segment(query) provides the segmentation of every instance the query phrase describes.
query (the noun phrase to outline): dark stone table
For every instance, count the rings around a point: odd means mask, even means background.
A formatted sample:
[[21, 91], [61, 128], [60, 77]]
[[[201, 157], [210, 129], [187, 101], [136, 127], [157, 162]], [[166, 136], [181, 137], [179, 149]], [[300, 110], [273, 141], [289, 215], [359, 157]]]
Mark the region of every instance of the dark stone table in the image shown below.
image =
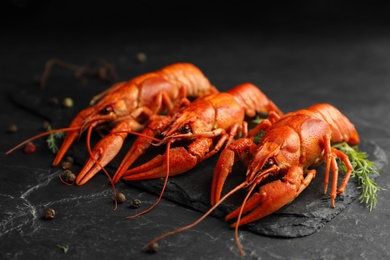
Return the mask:
[[[329, 103], [340, 109], [355, 125], [362, 140], [361, 147], [382, 170], [375, 180], [382, 189], [378, 194], [378, 204], [371, 212], [355, 198], [360, 194], [353, 179], [348, 186], [347, 192], [336, 200], [336, 208], [329, 207], [329, 196], [322, 194], [323, 167], [318, 167], [317, 179], [291, 204], [263, 221], [239, 230], [239, 238], [248, 259], [387, 259], [389, 255], [389, 179], [387, 159], [390, 151], [389, 83], [390, 79], [390, 42], [388, 22], [381, 19], [384, 11], [378, 7], [364, 20], [362, 14], [373, 10], [358, 6], [356, 16], [333, 11], [333, 21], [324, 20], [324, 13], [316, 9], [298, 8], [299, 19], [294, 20], [287, 5], [281, 10], [269, 4], [258, 13], [248, 5], [228, 8], [226, 15], [232, 15], [233, 22], [217, 11], [218, 7], [209, 8], [195, 20], [193, 15], [186, 13], [174, 16], [179, 7], [171, 10], [169, 4], [166, 21], [158, 5], [136, 5], [129, 9], [98, 6], [96, 14], [85, 4], [78, 7], [62, 7], [48, 1], [38, 1], [39, 6], [13, 6], [10, 10], [13, 18], [5, 24], [0, 45], [0, 81], [1, 87], [0, 142], [0, 259], [47, 259], [71, 257], [82, 259], [133, 259], [141, 257], [147, 259], [236, 259], [241, 257], [234, 238], [234, 231], [222, 218], [230, 208], [223, 208], [194, 227], [159, 241], [159, 251], [153, 254], [142, 251], [142, 247], [153, 238], [197, 220], [207, 208], [210, 180], [217, 157], [207, 160], [183, 175], [169, 179], [168, 192], [155, 209], [137, 218], [124, 219], [153, 204], [161, 187], [161, 180], [137, 183], [118, 182], [116, 189], [126, 195], [127, 201], [114, 210], [113, 191], [104, 174], [100, 173], [84, 186], [66, 186], [58, 178], [61, 169], [50, 165], [55, 156], [48, 150], [45, 138], [34, 140], [37, 150], [32, 154], [25, 154], [21, 148], [5, 156], [5, 152], [22, 141], [41, 132], [43, 122], [48, 119], [53, 128], [66, 127], [80, 110], [86, 108], [92, 97], [111, 85], [87, 76], [85, 83], [76, 79], [73, 72], [57, 67], [52, 70], [45, 89], [39, 89], [38, 81], [47, 60], [55, 58], [81, 65], [97, 59], [105, 59], [113, 65], [118, 75], [117, 81], [123, 81], [177, 62], [189, 62], [199, 67], [214, 85], [223, 91], [245, 82], [251, 82], [263, 90], [284, 112], [297, 110], [318, 103]], [[71, 170], [78, 173], [87, 155], [84, 136], [73, 147], [69, 153], [77, 159]], [[52, 96], [61, 100], [70, 96], [74, 102], [74, 107], [50, 106], [47, 102]], [[54, 208], [57, 216], [52, 220], [45, 220], [42, 215], [47, 208]], [[136, 198], [142, 202], [141, 208], [130, 208], [130, 201]], [[117, 158], [107, 169], [111, 174], [121, 158]], [[141, 52], [147, 55], [146, 61], [141, 62], [135, 57]], [[9, 133], [8, 128], [12, 123], [18, 126], [17, 132]], [[151, 15], [163, 22], [155, 24], [149, 20]], [[99, 135], [93, 135], [92, 144], [99, 140]], [[68, 10], [76, 10], [75, 15], [66, 15]], [[128, 148], [132, 140], [131, 136], [123, 149]], [[295, 222], [303, 216], [310, 220]], [[348, 10], [347, 6], [342, 6], [340, 12]], [[61, 246], [68, 246], [66, 254]], [[183, 4], [184, 9], [192, 8]]]

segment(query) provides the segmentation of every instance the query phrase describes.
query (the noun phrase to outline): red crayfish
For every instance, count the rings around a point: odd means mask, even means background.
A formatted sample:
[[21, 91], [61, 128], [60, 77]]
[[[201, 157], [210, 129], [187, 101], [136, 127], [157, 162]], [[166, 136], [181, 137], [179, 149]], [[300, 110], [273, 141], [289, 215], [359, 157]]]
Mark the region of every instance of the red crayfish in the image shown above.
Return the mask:
[[[331, 204], [334, 208], [336, 194], [341, 194], [345, 189], [353, 168], [346, 154], [330, 146], [334, 143], [347, 142], [351, 145], [358, 144], [360, 140], [354, 125], [338, 110], [329, 104], [318, 104], [308, 108], [289, 113], [281, 117], [272, 113], [269, 120], [265, 119], [253, 129], [249, 133], [247, 138], [239, 139], [223, 150], [215, 168], [211, 194], [211, 204], [214, 205], [219, 202], [223, 185], [235, 161], [240, 160], [249, 161], [245, 181], [238, 187], [249, 188], [249, 195], [256, 187], [260, 186], [259, 191], [253, 194], [248, 201], [244, 201], [243, 206], [234, 211], [227, 216], [226, 221], [239, 217], [238, 221], [231, 226], [243, 225], [260, 219], [274, 212], [290, 202], [300, 194], [310, 183], [316, 174], [315, 167], [325, 162], [324, 193], [326, 193], [331, 169], [332, 169], [332, 185], [330, 194]], [[347, 167], [347, 171], [342, 182], [338, 188], [338, 167], [336, 158], [340, 158]], [[253, 138], [261, 131], [265, 131], [258, 145], [253, 142]], [[272, 177], [277, 179], [263, 185], [262, 184]], [[241, 214], [249, 213], [244, 217], [240, 218]]]
[[[85, 183], [113, 159], [120, 150], [125, 139], [130, 132], [139, 132], [143, 130], [146, 124], [153, 115], [161, 115], [169, 113], [183, 98], [194, 98], [205, 95], [219, 92], [197, 67], [189, 63], [177, 63], [166, 67], [157, 71], [138, 76], [129, 81], [117, 83], [110, 88], [93, 98], [91, 102], [92, 106], [83, 110], [74, 118], [69, 127], [46, 132], [29, 139], [8, 151], [7, 154], [11, 152], [31, 140], [56, 132], [67, 132], [64, 140], [53, 162], [53, 166], [58, 165], [74, 141], [81, 136], [84, 131], [88, 129], [87, 145], [90, 156], [90, 160], [86, 163], [79, 176], [76, 180], [76, 184], [81, 185]], [[89, 145], [90, 134], [92, 130], [99, 125], [111, 123], [111, 132], [115, 133], [102, 138], [96, 145], [92, 151]]]

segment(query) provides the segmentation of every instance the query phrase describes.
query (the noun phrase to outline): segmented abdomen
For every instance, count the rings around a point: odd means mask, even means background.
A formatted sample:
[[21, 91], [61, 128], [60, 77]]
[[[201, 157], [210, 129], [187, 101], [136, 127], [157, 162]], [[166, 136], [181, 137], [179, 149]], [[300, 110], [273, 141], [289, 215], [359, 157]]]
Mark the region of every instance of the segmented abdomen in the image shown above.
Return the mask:
[[306, 109], [312, 112], [314, 116], [322, 120], [326, 121], [329, 125], [332, 131], [332, 142], [340, 142], [345, 141], [352, 145], [357, 144], [361, 141], [355, 127], [346, 116], [341, 113], [338, 109], [331, 105], [326, 103], [322, 104], [317, 104], [310, 107]]
[[196, 97], [203, 96], [208, 94], [217, 93], [218, 91], [210, 82], [205, 76], [202, 71], [191, 63], [178, 63], [171, 65], [164, 68], [159, 71], [164, 78], [180, 87], [181, 86], [185, 86], [187, 90], [187, 96], [192, 97]]
[[250, 83], [246, 83], [239, 85], [228, 91], [228, 93], [232, 94], [236, 99], [245, 109], [247, 117], [253, 117], [257, 114], [266, 114], [271, 111], [275, 111], [280, 116], [283, 114], [277, 106], [257, 87]]

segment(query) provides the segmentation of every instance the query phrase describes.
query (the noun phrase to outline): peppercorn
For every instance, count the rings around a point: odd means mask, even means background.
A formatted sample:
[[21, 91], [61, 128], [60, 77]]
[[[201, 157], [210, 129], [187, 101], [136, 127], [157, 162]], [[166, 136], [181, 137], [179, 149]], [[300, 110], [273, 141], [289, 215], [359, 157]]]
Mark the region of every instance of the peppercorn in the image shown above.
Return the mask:
[[65, 170], [70, 169], [72, 167], [74, 159], [73, 161], [73, 158], [70, 156], [66, 156], [63, 160], [61, 164], [61, 168]]
[[72, 165], [72, 163], [71, 162], [63, 161], [61, 164], [61, 168], [65, 170], [70, 169]]
[[140, 207], [141, 205], [141, 201], [138, 199], [133, 199], [131, 203], [131, 207], [136, 208]]
[[73, 100], [70, 98], [68, 97], [64, 99], [63, 102], [64, 107], [70, 108], [73, 107]]
[[73, 163], [74, 160], [73, 157], [69, 156], [67, 156], [62, 160], [65, 162]]
[[17, 132], [18, 128], [17, 125], [13, 124], [12, 124], [8, 126], [7, 132], [9, 133], [13, 133]]
[[74, 173], [69, 170], [64, 170], [61, 174], [61, 179], [67, 183], [73, 183], [75, 181], [76, 177]]
[[42, 130], [47, 131], [49, 129], [50, 125], [49, 121], [44, 121], [42, 124]]
[[126, 201], [126, 198], [124, 194], [122, 193], [118, 193], [115, 198], [117, 202], [118, 203], [120, 204]]
[[44, 215], [44, 219], [49, 220], [51, 220], [55, 218], [55, 210], [50, 208], [46, 210]]
[[147, 251], [147, 252], [151, 253], [155, 253], [158, 252], [159, 247], [157, 242], [154, 242], [148, 246]]
[[35, 146], [32, 142], [28, 142], [24, 148], [24, 152], [27, 154], [30, 154], [35, 152], [36, 151], [36, 147]]
[[140, 63], [146, 62], [147, 58], [146, 54], [142, 52], [138, 52], [140, 53], [137, 53], [136, 57], [137, 61], [142, 62]]

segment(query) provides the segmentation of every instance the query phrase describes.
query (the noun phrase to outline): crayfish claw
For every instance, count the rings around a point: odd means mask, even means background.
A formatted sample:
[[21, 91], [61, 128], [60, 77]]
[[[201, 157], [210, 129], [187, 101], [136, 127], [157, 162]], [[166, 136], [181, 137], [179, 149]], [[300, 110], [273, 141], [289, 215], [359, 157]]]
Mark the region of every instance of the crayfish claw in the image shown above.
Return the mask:
[[82, 185], [86, 183], [109, 163], [119, 152], [123, 144], [126, 133], [113, 133], [106, 136], [97, 143], [91, 153], [90, 157], [87, 161], [83, 168], [78, 175], [76, 179], [76, 185]]
[[129, 170], [124, 173], [123, 179], [127, 181], [141, 180], [150, 179], [162, 178], [166, 177], [167, 170], [169, 171], [169, 176], [173, 176], [178, 175], [187, 171], [191, 169], [196, 166], [197, 162], [197, 157], [191, 154], [183, 147], [176, 147], [169, 150], [169, 169], [167, 169], [167, 158], [167, 154], [162, 155], [158, 155], [154, 158], [148, 162], [144, 164]]
[[[295, 199], [309, 184], [315, 176], [315, 171], [313, 170], [308, 172], [305, 178], [303, 178], [303, 172], [301, 168], [295, 167], [290, 170], [283, 178], [282, 180], [276, 180], [261, 186], [258, 193], [254, 193], [247, 201], [244, 201], [243, 205], [227, 215], [225, 220], [231, 220], [235, 218], [239, 218], [236, 222], [231, 225], [232, 227], [241, 226], [253, 222], [269, 215], [275, 212]], [[241, 218], [241, 214], [245, 214], [249, 213]]]

